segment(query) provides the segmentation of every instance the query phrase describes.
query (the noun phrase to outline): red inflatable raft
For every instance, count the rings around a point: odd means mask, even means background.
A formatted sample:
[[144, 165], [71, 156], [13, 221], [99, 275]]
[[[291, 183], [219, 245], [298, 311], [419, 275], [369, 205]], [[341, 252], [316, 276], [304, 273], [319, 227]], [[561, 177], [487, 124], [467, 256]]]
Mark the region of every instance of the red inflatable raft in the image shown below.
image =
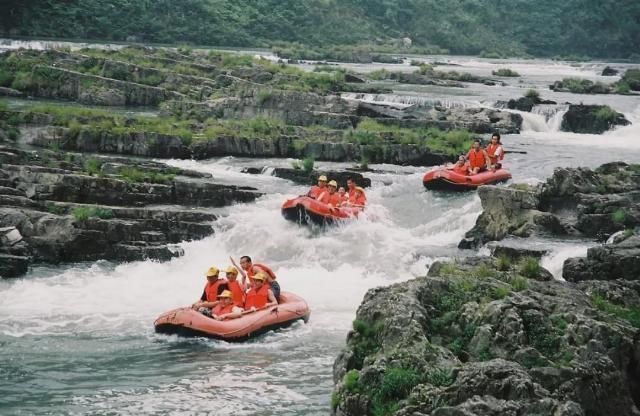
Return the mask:
[[505, 169], [498, 169], [494, 171], [489, 170], [473, 175], [463, 175], [455, 172], [444, 167], [440, 167], [426, 173], [423, 179], [423, 183], [426, 188], [432, 190], [462, 191], [473, 190], [482, 185], [494, 184], [507, 181], [512, 177], [509, 171]]
[[333, 208], [328, 205], [306, 196], [301, 196], [296, 198], [285, 201], [282, 207], [282, 214], [285, 219], [302, 224], [320, 225], [320, 226], [332, 224], [339, 221], [355, 218], [363, 211], [364, 207], [345, 207]]
[[294, 294], [283, 291], [280, 296], [280, 304], [253, 312], [244, 314], [241, 318], [218, 321], [204, 315], [188, 307], [176, 309], [165, 313], [158, 317], [154, 323], [156, 333], [213, 338], [232, 342], [243, 341], [269, 331], [289, 326], [299, 320], [308, 321], [310, 314], [310, 310], [305, 300]]

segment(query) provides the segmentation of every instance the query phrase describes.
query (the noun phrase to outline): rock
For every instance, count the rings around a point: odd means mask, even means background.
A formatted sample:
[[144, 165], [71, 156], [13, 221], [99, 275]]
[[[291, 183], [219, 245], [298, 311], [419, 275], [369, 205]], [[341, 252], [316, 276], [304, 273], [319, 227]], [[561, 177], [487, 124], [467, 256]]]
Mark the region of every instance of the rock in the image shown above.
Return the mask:
[[352, 83], [366, 83], [366, 79], [359, 75], [352, 73], [349, 72], [345, 73], [345, 82]]
[[497, 257], [505, 256], [506, 257], [517, 260], [526, 257], [533, 257], [539, 259], [548, 254], [548, 250], [539, 248], [523, 247], [517, 244], [496, 244], [490, 247], [492, 256]]
[[473, 229], [466, 233], [465, 238], [459, 243], [459, 248], [474, 248], [487, 242], [501, 240], [509, 235], [520, 237], [539, 236], [557, 236], [568, 235], [585, 238], [594, 238], [604, 241], [611, 235], [619, 231], [640, 226], [640, 206], [637, 202], [640, 189], [640, 166], [614, 162], [602, 166], [594, 170], [581, 168], [575, 169], [557, 169], [543, 186], [535, 187], [521, 185], [509, 187], [483, 186], [478, 189], [484, 212], [479, 217]]
[[335, 171], [319, 170], [308, 173], [301, 169], [283, 168], [275, 168], [273, 171], [273, 175], [280, 178], [287, 179], [299, 184], [303, 184], [311, 186], [317, 183], [317, 178], [321, 175], [325, 175], [330, 180], [335, 180], [338, 182], [338, 186], [347, 187], [346, 183], [348, 178], [352, 178], [357, 184], [357, 185], [365, 188], [371, 186], [371, 179], [365, 177], [359, 173], [348, 171]]
[[618, 75], [619, 71], [609, 66], [606, 66], [603, 70], [601, 74], [603, 76], [614, 76]]
[[531, 112], [532, 108], [537, 104], [535, 100], [529, 97], [522, 97], [516, 100], [514, 99], [510, 99], [507, 104], [507, 108], [527, 112]]
[[15, 97], [23, 97], [24, 95], [21, 91], [14, 89], [0, 86], [0, 96]]
[[568, 132], [581, 133], [600, 134], [616, 126], [625, 126], [631, 124], [624, 115], [613, 110], [610, 107], [601, 105], [579, 105], [571, 104], [567, 112], [564, 114], [561, 129]]
[[0, 253], [0, 277], [5, 278], [9, 278], [18, 277], [23, 275], [27, 273], [30, 262], [30, 257], [18, 256]]
[[594, 247], [589, 249], [586, 258], [570, 258], [566, 260], [563, 266], [563, 276], [567, 281], [578, 282], [588, 280], [613, 280], [617, 279], [632, 280], [640, 280], [640, 236], [635, 235], [618, 243]]
[[[99, 176], [91, 176], [85, 172], [87, 159], [83, 156], [49, 151], [32, 152], [6, 147], [0, 148], [14, 164], [3, 163], [0, 168], [0, 251], [3, 275], [12, 276], [24, 273], [31, 262], [51, 263], [105, 260], [122, 261], [134, 261], [149, 259], [163, 261], [181, 255], [181, 250], [173, 248], [173, 244], [203, 238], [213, 233], [212, 222], [217, 218], [209, 212], [192, 209], [201, 206], [221, 206], [253, 200], [260, 195], [252, 188], [212, 183], [209, 175], [172, 168], [159, 162], [92, 156], [92, 160], [100, 169]], [[131, 178], [122, 181], [121, 172], [123, 167], [139, 170], [140, 180], [160, 179], [166, 183], [136, 182]], [[191, 206], [190, 210], [159, 208], [134, 208], [151, 204]]]
[[[469, 259], [454, 263], [433, 263], [428, 276], [381, 288], [369, 289], [360, 306], [346, 345], [334, 363], [334, 413], [346, 416], [375, 414], [391, 405], [398, 416], [423, 415], [514, 415], [529, 414], [555, 416], [637, 414], [640, 368], [634, 363], [640, 350], [635, 340], [640, 331], [628, 320], [601, 312], [588, 294], [570, 284], [555, 281], [543, 282], [529, 280], [524, 289], [515, 285], [515, 273], [494, 270], [491, 260]], [[392, 397], [386, 394], [390, 385], [398, 386]]]

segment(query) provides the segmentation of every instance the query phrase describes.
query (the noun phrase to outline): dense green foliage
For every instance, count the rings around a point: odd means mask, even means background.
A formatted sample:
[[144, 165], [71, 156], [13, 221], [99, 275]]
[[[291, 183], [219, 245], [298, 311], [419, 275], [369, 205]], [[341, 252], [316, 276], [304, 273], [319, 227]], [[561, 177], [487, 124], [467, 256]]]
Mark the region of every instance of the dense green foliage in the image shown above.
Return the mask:
[[517, 54], [550, 55], [567, 55], [628, 57], [637, 52], [636, 45], [640, 44], [640, 2], [633, 0], [568, 0], [561, 2], [553, 0], [457, 0], [453, 1], [427, 0], [188, 0], [177, 1], [165, 0], [65, 0], [4, 0], [0, 32], [15, 35], [124, 40], [131, 35], [145, 41], [172, 43], [189, 42], [197, 44], [239, 46], [271, 46], [282, 41], [314, 46], [375, 44], [388, 47], [402, 37], [410, 37], [416, 50], [445, 49], [453, 53], [468, 53], [494, 57]]

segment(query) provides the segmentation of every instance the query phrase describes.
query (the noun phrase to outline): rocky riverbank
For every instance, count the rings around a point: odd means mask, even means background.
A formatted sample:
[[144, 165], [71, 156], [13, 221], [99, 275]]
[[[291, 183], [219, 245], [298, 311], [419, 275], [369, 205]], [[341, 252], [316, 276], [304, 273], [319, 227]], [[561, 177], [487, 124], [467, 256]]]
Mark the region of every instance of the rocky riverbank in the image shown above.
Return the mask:
[[[640, 223], [640, 166], [617, 163], [608, 163], [596, 169], [559, 169], [540, 186], [513, 185], [509, 187], [486, 186], [478, 189], [484, 211], [461, 245], [468, 248], [514, 236], [521, 237], [522, 245], [492, 245], [493, 257], [467, 258], [448, 263], [434, 262], [426, 277], [368, 291], [359, 309], [346, 345], [334, 363], [333, 413], [337, 415], [479, 415], [530, 414], [556, 416], [640, 414], [640, 367], [638, 363], [640, 328], [640, 238], [636, 230]], [[567, 281], [557, 280], [538, 263], [545, 250], [528, 247], [527, 236], [596, 239], [607, 243], [589, 249], [587, 257], [566, 259], [563, 274]]]
[[427, 276], [387, 287], [369, 290], [359, 309], [345, 348], [334, 363], [333, 413], [338, 415], [481, 415], [530, 414], [556, 416], [638, 414], [640, 368], [637, 364], [640, 306], [637, 297], [616, 298], [613, 286], [634, 287], [625, 281], [599, 282], [586, 281], [579, 285], [549, 280], [550, 274], [529, 259], [513, 264], [504, 258], [482, 258], [450, 263], [434, 263]]
[[[25, 116], [14, 116], [26, 127], [39, 127], [32, 144], [74, 151], [114, 153], [152, 157], [203, 158], [226, 156], [315, 158], [330, 161], [367, 161], [377, 163], [431, 165], [454, 159], [464, 143], [447, 139], [450, 129], [465, 134], [518, 133], [523, 121], [519, 115], [486, 108], [447, 108], [419, 105], [404, 108], [341, 98], [341, 92], [369, 90], [362, 77], [337, 71], [306, 72], [297, 68], [252, 57], [214, 52], [204, 54], [143, 47], [127, 47], [116, 51], [86, 49], [79, 51], [42, 51], [18, 50], [0, 55], [3, 95], [68, 100], [87, 105], [113, 106], [140, 106], [160, 108], [161, 120], [142, 120], [138, 117], [117, 117], [85, 108], [75, 114], [72, 106], [44, 105]], [[371, 119], [379, 126], [372, 131], [362, 126], [371, 125]]]
[[252, 201], [260, 195], [255, 189], [213, 183], [210, 176], [195, 172], [172, 168], [161, 163], [120, 158], [98, 157], [50, 151], [27, 151], [0, 145], [0, 266], [0, 277], [14, 277], [26, 273], [30, 264], [99, 260], [130, 261], [146, 259], [165, 260], [181, 255], [181, 251], [171, 245], [184, 241], [200, 239], [213, 233], [211, 225], [216, 218], [207, 208]]

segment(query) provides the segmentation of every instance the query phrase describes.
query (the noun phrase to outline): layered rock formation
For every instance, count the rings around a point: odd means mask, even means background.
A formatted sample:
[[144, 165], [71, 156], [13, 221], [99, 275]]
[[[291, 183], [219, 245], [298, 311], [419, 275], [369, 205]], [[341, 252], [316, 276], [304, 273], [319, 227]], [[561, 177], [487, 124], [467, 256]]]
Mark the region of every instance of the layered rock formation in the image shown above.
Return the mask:
[[[25, 273], [30, 264], [84, 261], [103, 259], [121, 261], [129, 261], [147, 259], [167, 260], [182, 253], [171, 245], [184, 241], [203, 238], [213, 232], [211, 224], [217, 217], [206, 210], [191, 207], [219, 207], [235, 202], [249, 202], [260, 195], [253, 189], [212, 183], [205, 175], [173, 168], [160, 163], [108, 158], [89, 158], [81, 155], [65, 154], [49, 151], [30, 152], [8, 147], [0, 148], [0, 277], [14, 277]], [[176, 205], [192, 208], [162, 208], [155, 205]]]
[[345, 348], [334, 363], [333, 413], [341, 416], [384, 415], [538, 415], [561, 416], [637, 415], [640, 399], [640, 367], [637, 363], [640, 303], [637, 295], [624, 301], [607, 295], [606, 287], [586, 284], [577, 286], [556, 281], [540, 281], [546, 274], [526, 261], [516, 266], [485, 257], [452, 264], [434, 263], [427, 276], [387, 287], [369, 290], [359, 308]]

